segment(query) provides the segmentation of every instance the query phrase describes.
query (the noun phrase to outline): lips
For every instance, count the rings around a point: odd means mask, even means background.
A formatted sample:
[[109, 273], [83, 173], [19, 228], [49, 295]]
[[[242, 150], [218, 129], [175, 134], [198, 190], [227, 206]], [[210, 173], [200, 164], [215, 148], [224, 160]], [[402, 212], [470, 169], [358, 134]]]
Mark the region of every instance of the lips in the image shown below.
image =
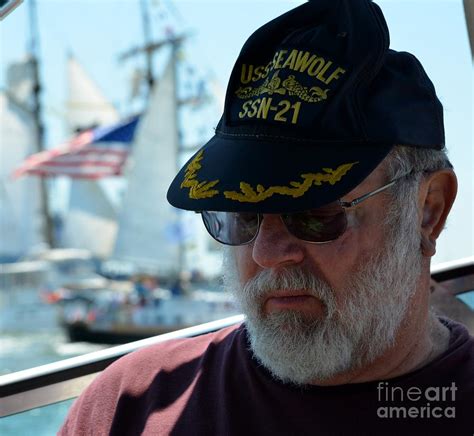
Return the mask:
[[315, 310], [319, 311], [323, 310], [323, 302], [310, 294], [303, 292], [290, 292], [287, 291], [283, 292], [273, 292], [265, 301], [264, 306], [266, 311], [291, 310], [311, 311]]
[[311, 297], [315, 298], [312, 295], [307, 292], [303, 290], [297, 290], [293, 291], [287, 290], [274, 290], [266, 296], [266, 300], [273, 299], [298, 298], [296, 297]]

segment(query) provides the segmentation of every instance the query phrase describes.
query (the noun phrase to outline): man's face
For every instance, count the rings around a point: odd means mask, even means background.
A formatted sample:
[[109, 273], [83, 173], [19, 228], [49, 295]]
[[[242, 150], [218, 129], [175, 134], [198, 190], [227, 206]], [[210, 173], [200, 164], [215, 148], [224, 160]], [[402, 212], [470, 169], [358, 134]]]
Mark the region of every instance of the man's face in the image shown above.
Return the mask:
[[[226, 254], [226, 284], [233, 292], [247, 318], [246, 324], [254, 354], [277, 378], [299, 384], [323, 381], [371, 362], [393, 343], [419, 275], [421, 258], [416, 203], [407, 197], [401, 218], [386, 224], [389, 205], [394, 199], [389, 195], [378, 194], [348, 213], [348, 229], [338, 240], [324, 245], [308, 244], [289, 234], [278, 215], [265, 215], [258, 236], [252, 244], [238, 247]], [[381, 186], [387, 181], [380, 166], [360, 185], [343, 199], [350, 200]]]

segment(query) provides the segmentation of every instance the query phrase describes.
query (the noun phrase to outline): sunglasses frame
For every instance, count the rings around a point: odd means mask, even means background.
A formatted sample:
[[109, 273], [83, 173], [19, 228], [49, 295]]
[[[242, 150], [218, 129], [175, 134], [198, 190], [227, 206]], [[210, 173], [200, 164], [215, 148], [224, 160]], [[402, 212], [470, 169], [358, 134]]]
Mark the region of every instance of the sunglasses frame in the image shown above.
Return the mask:
[[[337, 200], [344, 211], [349, 208], [356, 206], [377, 194], [386, 190], [391, 187], [399, 181], [413, 175], [413, 170], [392, 180], [386, 184], [376, 189], [354, 199], [348, 202]], [[195, 212], [201, 214], [205, 227], [212, 238], [223, 245], [234, 246], [241, 246], [250, 244], [257, 238], [263, 218], [263, 213], [256, 213], [257, 217], [257, 229], [252, 239], [247, 242], [239, 244], [230, 244], [222, 242], [215, 238], [209, 231], [205, 223], [202, 213], [207, 211], [197, 211]], [[299, 238], [298, 239], [307, 243], [320, 245], [330, 243], [336, 240], [344, 234], [347, 228], [347, 218], [346, 221], [346, 225], [343, 232], [335, 238], [327, 241], [317, 242], [319, 241], [309, 241]], [[282, 215], [291, 215], [291, 213], [286, 214], [279, 214], [280, 218], [290, 234], [294, 236], [287, 226]]]

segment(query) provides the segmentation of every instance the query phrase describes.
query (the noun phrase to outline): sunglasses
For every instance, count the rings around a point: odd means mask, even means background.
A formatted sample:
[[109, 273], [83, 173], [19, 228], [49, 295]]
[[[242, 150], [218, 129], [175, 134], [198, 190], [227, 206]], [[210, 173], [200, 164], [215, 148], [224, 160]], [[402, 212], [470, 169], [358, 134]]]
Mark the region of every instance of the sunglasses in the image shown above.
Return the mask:
[[[356, 206], [367, 199], [391, 187], [398, 181], [412, 174], [408, 173], [393, 180], [379, 188], [363, 195], [349, 202], [335, 201], [319, 208], [300, 212], [279, 214], [289, 233], [303, 241], [316, 244], [325, 244], [337, 239], [347, 230], [347, 220], [346, 209]], [[200, 211], [205, 226], [210, 235], [217, 241], [225, 245], [236, 246], [248, 244], [254, 241], [258, 234], [260, 225], [263, 220], [263, 214], [251, 212]]]

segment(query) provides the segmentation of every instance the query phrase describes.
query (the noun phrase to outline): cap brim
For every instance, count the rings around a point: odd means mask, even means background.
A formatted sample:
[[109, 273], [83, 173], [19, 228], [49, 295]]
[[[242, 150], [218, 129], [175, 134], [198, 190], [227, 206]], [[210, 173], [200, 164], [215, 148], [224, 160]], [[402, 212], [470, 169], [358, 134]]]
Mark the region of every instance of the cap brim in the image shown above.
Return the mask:
[[167, 198], [172, 205], [178, 208], [197, 211], [203, 210], [272, 213], [293, 212], [315, 208], [339, 199], [358, 185], [369, 175], [391, 150], [392, 144], [368, 144], [364, 142], [300, 142], [279, 140], [241, 139], [216, 135], [185, 164], [173, 181], [168, 191]]

